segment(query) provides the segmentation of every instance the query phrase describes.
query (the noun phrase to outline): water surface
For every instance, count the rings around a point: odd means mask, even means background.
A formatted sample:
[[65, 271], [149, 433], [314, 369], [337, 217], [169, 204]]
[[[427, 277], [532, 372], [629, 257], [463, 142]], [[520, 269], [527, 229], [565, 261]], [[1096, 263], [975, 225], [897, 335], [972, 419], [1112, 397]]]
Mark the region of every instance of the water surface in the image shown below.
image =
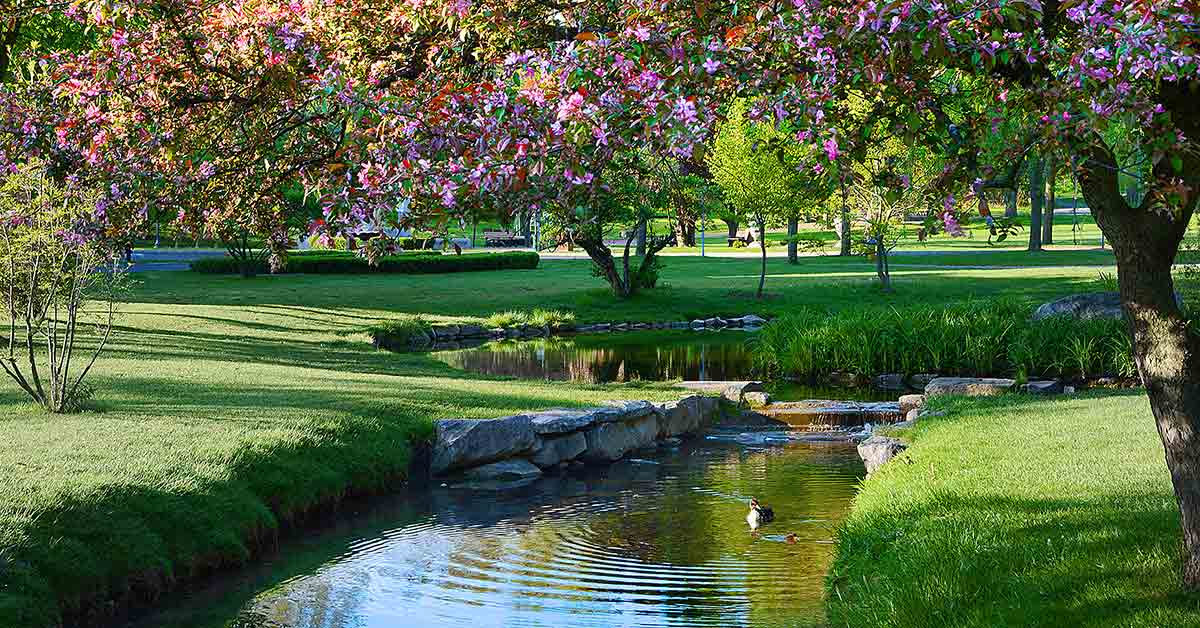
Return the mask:
[[[456, 628], [603, 626], [751, 626], [765, 628], [821, 624], [823, 580], [833, 553], [833, 530], [846, 514], [863, 469], [851, 446], [840, 444], [797, 444], [751, 447], [703, 437], [667, 451], [597, 469], [545, 478], [525, 486], [496, 491], [445, 485], [378, 502], [323, 532], [288, 543], [266, 564], [226, 579], [214, 587], [170, 602], [167, 609], [134, 625], [140, 628], [175, 626], [182, 628], [248, 627], [327, 628], [373, 627]], [[776, 507], [778, 519], [759, 533], [751, 533], [745, 521], [746, 501], [752, 495]]]

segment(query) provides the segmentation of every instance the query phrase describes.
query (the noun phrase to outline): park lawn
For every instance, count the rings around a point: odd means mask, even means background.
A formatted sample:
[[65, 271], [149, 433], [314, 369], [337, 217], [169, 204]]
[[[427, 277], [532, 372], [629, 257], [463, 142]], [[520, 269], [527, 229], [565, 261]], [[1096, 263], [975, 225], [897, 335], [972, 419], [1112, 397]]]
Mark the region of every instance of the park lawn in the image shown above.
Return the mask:
[[1015, 270], [922, 269], [896, 272], [897, 295], [883, 296], [873, 287], [871, 266], [862, 260], [821, 259], [796, 266], [772, 259], [767, 300], [756, 303], [757, 260], [672, 258], [662, 276], [663, 287], [628, 302], [613, 302], [583, 260], [546, 260], [539, 270], [429, 275], [264, 276], [253, 279], [185, 272], [145, 272], [125, 309], [110, 353], [98, 363], [90, 382], [96, 391], [93, 410], [73, 416], [50, 416], [22, 401], [14, 384], [0, 382], [0, 626], [48, 626], [90, 601], [124, 595], [149, 598], [166, 584], [218, 566], [244, 561], [291, 519], [316, 506], [328, 506], [347, 494], [392, 489], [404, 480], [413, 443], [429, 439], [433, 419], [448, 417], [484, 418], [549, 407], [591, 405], [612, 398], [668, 399], [678, 394], [661, 386], [596, 386], [508, 381], [469, 375], [422, 354], [398, 355], [372, 350], [363, 327], [399, 314], [419, 314], [432, 320], [478, 320], [507, 309], [560, 308], [577, 312], [582, 320], [682, 320], [702, 315], [777, 314], [802, 305], [853, 307], [868, 303], [910, 303], [1001, 296], [1033, 302], [1093, 288], [1095, 269], [1083, 267]]
[[924, 419], [905, 435], [912, 447], [865, 482], [838, 537], [838, 554], [827, 583], [831, 626], [946, 628], [1025, 626], [1164, 627], [1200, 626], [1200, 597], [1185, 595], [1179, 585], [1181, 538], [1176, 504], [1148, 401], [1142, 391], [1047, 399], [1019, 396], [985, 400], [952, 400], [937, 405], [949, 415]]

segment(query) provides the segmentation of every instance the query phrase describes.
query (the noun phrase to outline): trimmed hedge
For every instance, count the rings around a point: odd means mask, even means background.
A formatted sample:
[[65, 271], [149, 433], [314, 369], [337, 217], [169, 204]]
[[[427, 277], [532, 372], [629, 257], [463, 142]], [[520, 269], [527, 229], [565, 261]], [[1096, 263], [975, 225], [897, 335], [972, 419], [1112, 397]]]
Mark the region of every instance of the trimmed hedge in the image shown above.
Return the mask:
[[[364, 259], [354, 254], [342, 252], [301, 252], [290, 254], [282, 273], [331, 274], [394, 273], [407, 274], [428, 274], [500, 270], [536, 269], [540, 262], [540, 255], [532, 252], [513, 252], [457, 255], [446, 255], [435, 252], [415, 252], [381, 258], [376, 266], [372, 266]], [[219, 274], [236, 274], [241, 272], [241, 264], [232, 257], [198, 259], [191, 264], [191, 269], [196, 272]], [[265, 275], [269, 270], [265, 261], [256, 265], [255, 272]]]

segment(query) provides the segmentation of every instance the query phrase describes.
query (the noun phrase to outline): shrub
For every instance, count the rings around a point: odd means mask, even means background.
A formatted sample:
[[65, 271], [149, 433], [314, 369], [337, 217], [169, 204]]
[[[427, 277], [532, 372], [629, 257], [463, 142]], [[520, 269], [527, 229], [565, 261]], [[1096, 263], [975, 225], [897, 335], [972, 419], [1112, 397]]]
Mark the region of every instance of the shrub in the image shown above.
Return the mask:
[[376, 347], [397, 350], [403, 350], [427, 345], [431, 340], [431, 325], [419, 315], [413, 316], [406, 315], [399, 318], [382, 321], [367, 327], [366, 331], [372, 338]]
[[[0, 310], [8, 315], [8, 331], [0, 367], [24, 393], [53, 413], [78, 411], [92, 394], [85, 379], [113, 333], [117, 304], [123, 292], [125, 274], [114, 243], [103, 240], [103, 227], [92, 220], [96, 200], [81, 190], [57, 185], [36, 162], [0, 178]], [[81, 349], [78, 342], [78, 332], [93, 334]]]
[[865, 375], [933, 373], [970, 376], [1075, 377], [1106, 375], [1131, 378], [1135, 372], [1124, 322], [1112, 320], [1079, 321], [1064, 316], [1030, 323], [1030, 307], [1007, 301], [979, 301], [945, 307], [933, 306], [854, 310], [831, 313], [809, 308], [780, 318], [766, 326], [755, 341], [755, 365], [767, 375], [813, 377], [838, 370]]
[[[530, 252], [515, 252], [457, 255], [446, 255], [436, 252], [417, 252], [381, 257], [375, 267], [359, 256], [345, 252], [306, 251], [290, 253], [281, 273], [334, 274], [389, 273], [412, 274], [425, 274], [536, 268], [541, 260], [537, 253]], [[231, 258], [208, 258], [195, 261], [190, 265], [193, 271], [206, 273], [227, 274], [240, 272], [238, 261]], [[259, 272], [268, 272], [264, 262]]]

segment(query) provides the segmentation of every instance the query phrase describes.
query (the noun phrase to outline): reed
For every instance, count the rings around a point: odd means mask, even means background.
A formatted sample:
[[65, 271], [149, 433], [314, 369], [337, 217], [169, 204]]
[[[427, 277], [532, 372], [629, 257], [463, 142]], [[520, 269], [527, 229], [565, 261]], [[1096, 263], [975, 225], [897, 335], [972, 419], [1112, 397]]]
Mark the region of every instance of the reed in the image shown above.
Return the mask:
[[1075, 378], [1098, 376], [1132, 377], [1135, 373], [1124, 322], [1108, 320], [1082, 321], [1059, 317], [1033, 322], [1029, 305], [1013, 301], [967, 301], [959, 304], [860, 309], [829, 312], [814, 308], [805, 308], [775, 320], [758, 335], [754, 350], [756, 367], [766, 376], [811, 378], [837, 371], [871, 376], [886, 373]]

